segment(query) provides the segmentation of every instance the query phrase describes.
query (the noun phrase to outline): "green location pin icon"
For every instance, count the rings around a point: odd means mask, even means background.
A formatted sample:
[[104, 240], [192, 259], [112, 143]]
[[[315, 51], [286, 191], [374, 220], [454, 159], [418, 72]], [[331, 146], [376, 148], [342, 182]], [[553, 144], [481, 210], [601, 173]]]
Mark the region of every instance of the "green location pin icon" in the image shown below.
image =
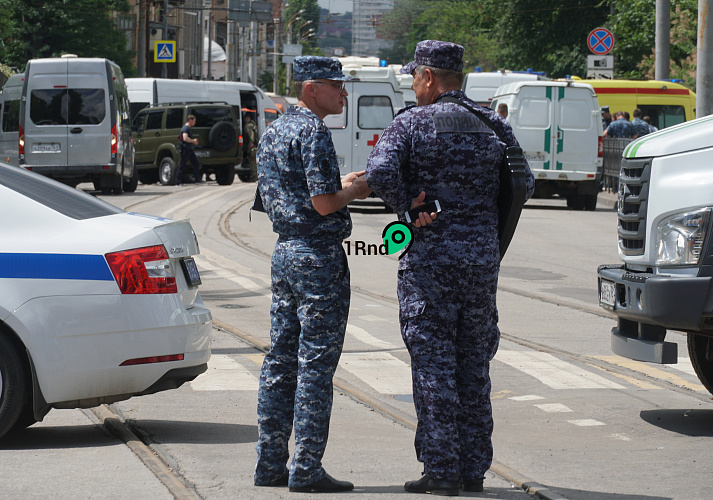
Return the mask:
[[386, 226], [382, 233], [383, 244], [385, 245], [387, 255], [395, 253], [403, 249], [405, 249], [403, 253], [399, 256], [400, 260], [408, 251], [413, 241], [413, 229], [408, 225], [399, 221], [394, 221]]

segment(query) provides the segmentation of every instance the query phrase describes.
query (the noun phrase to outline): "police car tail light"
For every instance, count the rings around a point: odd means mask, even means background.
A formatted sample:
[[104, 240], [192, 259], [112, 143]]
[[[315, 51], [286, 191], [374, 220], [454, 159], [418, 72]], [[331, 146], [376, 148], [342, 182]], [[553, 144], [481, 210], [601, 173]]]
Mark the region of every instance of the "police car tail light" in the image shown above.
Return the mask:
[[162, 294], [177, 293], [176, 279], [171, 270], [167, 252], [163, 245], [155, 246], [111, 253], [106, 255], [107, 262], [113, 274], [122, 294]]
[[603, 136], [599, 136], [598, 141], [598, 158], [603, 158], [604, 154], [603, 141]]
[[117, 154], [117, 128], [116, 124], [112, 127], [111, 134], [111, 154], [113, 155]]

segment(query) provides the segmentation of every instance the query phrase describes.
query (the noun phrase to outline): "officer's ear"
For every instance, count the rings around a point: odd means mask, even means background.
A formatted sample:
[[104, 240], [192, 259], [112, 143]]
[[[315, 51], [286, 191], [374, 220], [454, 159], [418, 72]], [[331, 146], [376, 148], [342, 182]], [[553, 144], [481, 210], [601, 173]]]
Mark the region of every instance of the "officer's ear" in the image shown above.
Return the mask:
[[422, 74], [421, 78], [424, 79], [424, 84], [425, 82], [426, 87], [430, 87], [435, 84], [435, 81], [433, 73], [429, 68], [424, 68], [423, 74]]

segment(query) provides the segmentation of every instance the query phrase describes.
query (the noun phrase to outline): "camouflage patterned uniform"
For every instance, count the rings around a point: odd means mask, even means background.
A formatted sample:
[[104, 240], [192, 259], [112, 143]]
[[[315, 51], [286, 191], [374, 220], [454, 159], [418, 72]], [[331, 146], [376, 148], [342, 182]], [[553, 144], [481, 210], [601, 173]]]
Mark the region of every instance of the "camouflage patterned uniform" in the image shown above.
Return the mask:
[[[518, 145], [511, 128], [495, 111], [480, 107], [457, 89], [442, 94], [457, 98], [478, 110], [492, 121], [508, 144], [503, 144], [466, 109], [454, 103], [441, 102], [402, 110], [387, 129], [369, 157], [366, 173], [368, 186], [398, 213], [401, 217], [421, 191], [426, 191], [426, 201], [439, 200], [442, 210], [433, 223], [414, 230], [414, 241], [410, 250], [399, 262], [398, 281], [401, 333], [411, 357], [414, 402], [418, 420], [415, 443], [418, 460], [424, 463], [424, 474], [439, 480], [477, 480], [483, 478], [492, 461], [491, 435], [493, 426], [490, 399], [489, 363], [497, 351], [499, 336], [496, 298], [499, 257], [497, 218], [498, 168], [506, 146]], [[424, 58], [418, 64], [459, 71], [460, 55], [446, 52], [429, 53], [429, 43], [420, 42]], [[527, 167], [528, 198], [534, 189], [534, 178]], [[410, 73], [416, 65], [412, 63], [401, 70]]]
[[336, 192], [342, 188], [338, 166], [330, 131], [319, 117], [307, 108], [294, 106], [268, 127], [260, 140], [257, 156], [259, 192], [275, 232], [279, 234], [272, 258], [271, 348], [264, 360], [261, 373], [258, 400], [258, 456], [254, 479], [256, 485], [270, 485], [284, 477], [289, 456], [288, 445], [294, 421], [295, 453], [289, 469], [289, 488], [306, 486], [322, 479], [326, 474], [321, 463], [327, 441], [333, 394], [332, 379], [340, 357], [346, 329], [350, 297], [350, 277], [342, 241], [350, 235], [352, 226], [350, 215], [346, 207], [323, 217], [312, 207], [311, 196]]

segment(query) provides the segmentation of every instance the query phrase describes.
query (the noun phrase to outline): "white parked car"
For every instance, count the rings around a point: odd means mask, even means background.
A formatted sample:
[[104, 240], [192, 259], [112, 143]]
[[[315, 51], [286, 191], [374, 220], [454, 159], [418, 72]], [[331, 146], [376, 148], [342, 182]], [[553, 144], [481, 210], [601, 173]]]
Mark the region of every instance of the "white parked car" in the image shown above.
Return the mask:
[[198, 290], [200, 276], [192, 256], [199, 253], [197, 240], [190, 223], [126, 212], [82, 192], [26, 170], [0, 163], [0, 436], [40, 421], [51, 408], [85, 408], [178, 387], [206, 370], [211, 346], [211, 313], [203, 303]]

